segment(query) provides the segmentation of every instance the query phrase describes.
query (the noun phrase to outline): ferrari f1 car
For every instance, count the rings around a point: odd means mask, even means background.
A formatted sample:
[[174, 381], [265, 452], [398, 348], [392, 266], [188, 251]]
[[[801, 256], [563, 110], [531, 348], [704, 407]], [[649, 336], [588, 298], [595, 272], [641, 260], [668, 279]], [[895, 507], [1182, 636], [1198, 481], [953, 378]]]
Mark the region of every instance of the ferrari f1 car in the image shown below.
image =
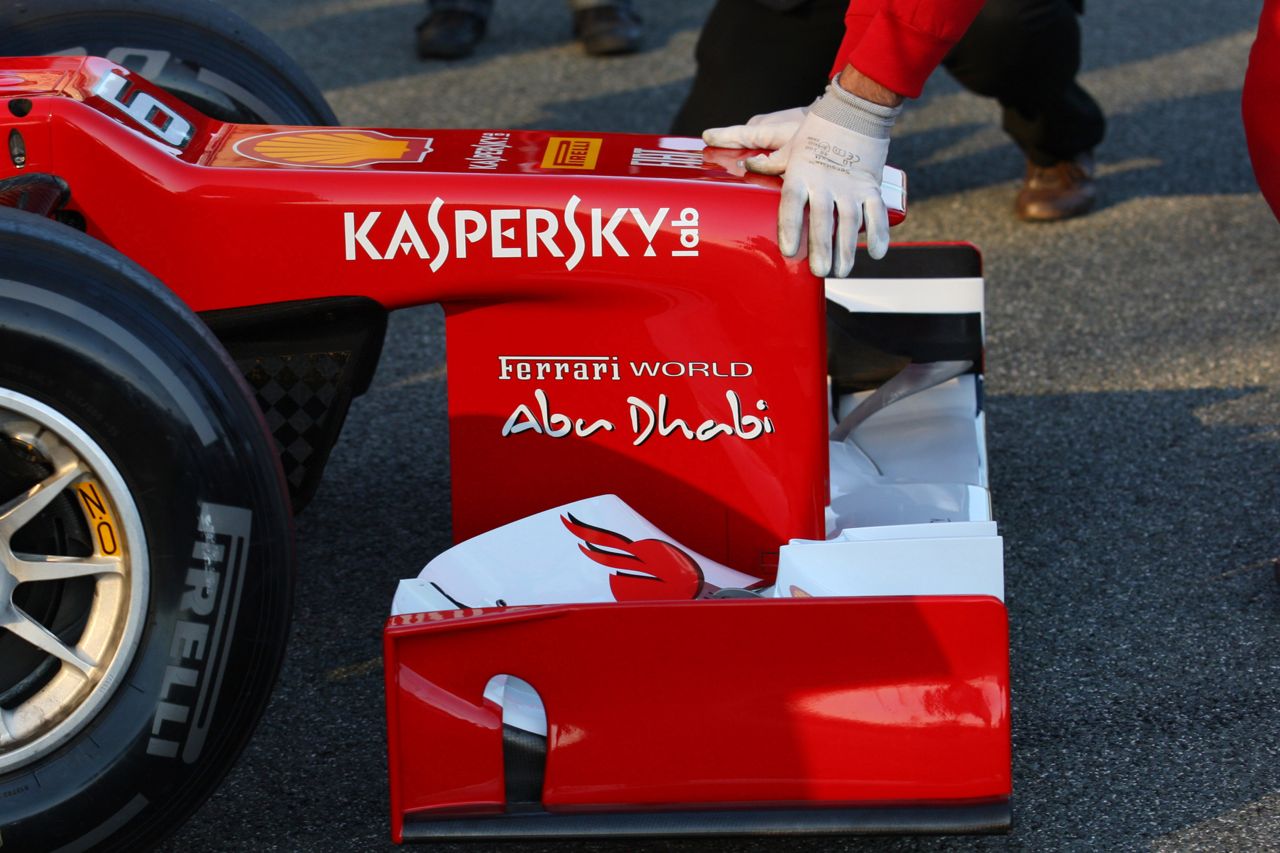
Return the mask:
[[[201, 4], [52, 2], [33, 12], [23, 3], [0, 4], [4, 52], [63, 56], [0, 59], [0, 846], [4, 849], [134, 849], [173, 828], [208, 795], [245, 743], [275, 680], [289, 621], [293, 564], [291, 516], [313, 493], [352, 399], [370, 383], [390, 310], [436, 301], [446, 314], [454, 546], [400, 585], [384, 632], [392, 831], [395, 840], [812, 832], [1001, 831], [1010, 821], [1009, 701], [1001, 542], [990, 514], [982, 402], [982, 282], [979, 255], [967, 244], [895, 246], [883, 262], [859, 258], [854, 278], [821, 282], [776, 250], [776, 186], [741, 176], [735, 155], [675, 137], [530, 131], [335, 128], [320, 96], [272, 49]], [[902, 215], [906, 181], [890, 170], [884, 194]]]

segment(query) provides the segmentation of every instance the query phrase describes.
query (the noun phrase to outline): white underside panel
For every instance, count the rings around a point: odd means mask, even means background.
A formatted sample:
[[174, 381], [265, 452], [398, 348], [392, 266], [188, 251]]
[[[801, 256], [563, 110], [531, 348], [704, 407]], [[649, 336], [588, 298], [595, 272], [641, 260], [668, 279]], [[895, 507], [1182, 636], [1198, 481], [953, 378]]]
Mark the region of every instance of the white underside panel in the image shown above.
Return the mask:
[[896, 278], [830, 278], [825, 280], [825, 291], [828, 299], [853, 312], [872, 313], [974, 314], [982, 312], [984, 295], [983, 278], [918, 278], [914, 279]]
[[[839, 528], [877, 524], [990, 519], [989, 500], [977, 497], [972, 486], [985, 493], [988, 485], [983, 414], [978, 409], [978, 389], [975, 375], [961, 376], [899, 401], [871, 415], [847, 440], [831, 444], [831, 477], [833, 505], [842, 497], [887, 488], [901, 492], [902, 497], [884, 499], [891, 502], [920, 504], [936, 498], [947, 511], [924, 517], [904, 506], [900, 517], [886, 517], [887, 510], [873, 508], [877, 501], [873, 496], [861, 502], [879, 521], [866, 521], [851, 512], [858, 504], [845, 501], [846, 511], [837, 510]], [[841, 397], [837, 417], [843, 417], [872, 392]]]
[[[989, 595], [1003, 600], [1002, 542], [992, 518], [987, 476], [984, 417], [978, 406], [979, 383], [974, 375], [964, 375], [897, 401], [868, 417], [847, 439], [830, 443], [831, 493], [827, 541], [796, 540], [781, 549], [775, 596]], [[835, 416], [842, 419], [873, 392], [842, 397]]]

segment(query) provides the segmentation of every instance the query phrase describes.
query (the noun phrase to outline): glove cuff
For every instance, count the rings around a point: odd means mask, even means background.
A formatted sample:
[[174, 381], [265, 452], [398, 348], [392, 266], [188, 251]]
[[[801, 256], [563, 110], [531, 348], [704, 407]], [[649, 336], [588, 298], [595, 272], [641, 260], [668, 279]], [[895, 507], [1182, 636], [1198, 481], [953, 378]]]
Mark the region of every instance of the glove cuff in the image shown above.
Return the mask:
[[817, 101], [812, 109], [812, 114], [845, 128], [875, 139], [888, 139], [894, 122], [902, 110], [902, 106], [890, 107], [874, 103], [848, 92], [838, 85], [837, 79], [833, 78], [822, 97]]

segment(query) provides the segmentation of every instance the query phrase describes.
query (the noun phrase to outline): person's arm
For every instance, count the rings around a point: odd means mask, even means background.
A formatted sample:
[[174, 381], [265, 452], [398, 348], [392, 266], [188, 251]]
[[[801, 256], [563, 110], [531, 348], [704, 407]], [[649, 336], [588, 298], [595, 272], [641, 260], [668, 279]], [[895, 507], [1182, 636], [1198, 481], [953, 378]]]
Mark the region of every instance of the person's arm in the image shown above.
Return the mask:
[[836, 78], [841, 88], [848, 93], [883, 106], [894, 107], [900, 106], [904, 100], [903, 96], [882, 85], [864, 74], [851, 65], [845, 65]]
[[918, 98], [926, 80], [968, 28], [986, 0], [852, 0], [845, 17], [846, 34], [834, 61], [830, 76], [841, 74], [850, 66], [899, 97]]
[[[770, 154], [754, 156], [743, 161], [747, 170], [761, 174], [784, 176], [778, 215], [778, 245], [783, 256], [795, 256], [800, 250], [808, 212], [808, 259], [811, 272], [818, 276], [848, 276], [853, 266], [858, 232], [865, 224], [869, 254], [874, 258], [883, 258], [889, 244], [888, 213], [879, 190], [889, 144], [889, 132], [901, 108], [899, 97], [895, 106], [877, 103], [845, 90], [834, 78], [822, 97], [812, 106], [787, 144]], [[874, 94], [879, 92], [874, 83], [853, 72], [852, 84]]]
[[968, 27], [984, 0], [853, 0], [846, 18], [846, 35], [825, 93], [811, 108], [797, 115], [792, 111], [757, 117], [746, 125], [710, 129], [702, 135], [708, 146], [777, 148], [771, 154], [754, 156], [742, 162], [748, 171], [784, 177], [778, 219], [778, 242], [782, 255], [790, 257], [799, 253], [807, 221], [809, 266], [814, 275], [845, 277], [852, 271], [858, 232], [865, 224], [868, 252], [874, 259], [883, 257], [889, 246], [887, 211], [879, 191], [891, 130], [905, 98], [918, 96], [925, 80]]

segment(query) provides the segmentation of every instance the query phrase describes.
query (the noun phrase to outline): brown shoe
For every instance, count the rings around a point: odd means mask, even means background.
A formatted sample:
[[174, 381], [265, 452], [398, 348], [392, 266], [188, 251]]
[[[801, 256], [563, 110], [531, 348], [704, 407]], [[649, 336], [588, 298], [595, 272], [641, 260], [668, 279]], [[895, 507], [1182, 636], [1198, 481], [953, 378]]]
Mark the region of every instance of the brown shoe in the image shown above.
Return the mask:
[[639, 50], [642, 38], [641, 19], [630, 9], [629, 2], [604, 3], [575, 11], [573, 17], [573, 31], [576, 38], [581, 41], [588, 54], [599, 56], [619, 55], [633, 53]]
[[485, 33], [488, 21], [485, 17], [471, 12], [448, 9], [431, 11], [417, 26], [417, 53], [420, 58], [458, 59], [470, 55]]
[[1086, 152], [1072, 160], [1062, 161], [1052, 166], [1042, 167], [1028, 161], [1024, 183], [1015, 201], [1015, 212], [1020, 219], [1030, 222], [1043, 222], [1067, 219], [1084, 214], [1092, 208], [1096, 199], [1093, 156]]

